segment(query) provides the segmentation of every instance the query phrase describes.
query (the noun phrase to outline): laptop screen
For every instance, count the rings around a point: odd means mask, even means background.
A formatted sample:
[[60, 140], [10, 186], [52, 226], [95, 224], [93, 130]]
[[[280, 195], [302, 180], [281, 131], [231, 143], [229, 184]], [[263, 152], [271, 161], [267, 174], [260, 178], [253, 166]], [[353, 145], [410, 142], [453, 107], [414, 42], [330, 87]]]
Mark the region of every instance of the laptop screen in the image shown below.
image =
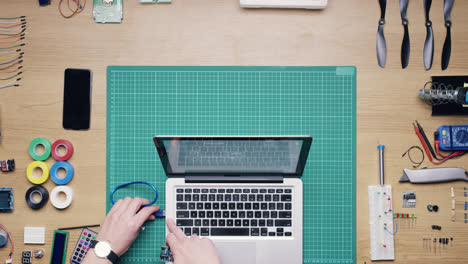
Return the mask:
[[264, 175], [269, 174], [296, 175], [300, 176], [304, 167], [311, 142], [311, 137], [304, 136], [296, 137], [219, 137], [201, 136], [197, 137], [175, 136], [157, 136], [154, 140], [165, 171], [168, 176], [185, 175], [230, 175], [234, 174], [245, 175]]

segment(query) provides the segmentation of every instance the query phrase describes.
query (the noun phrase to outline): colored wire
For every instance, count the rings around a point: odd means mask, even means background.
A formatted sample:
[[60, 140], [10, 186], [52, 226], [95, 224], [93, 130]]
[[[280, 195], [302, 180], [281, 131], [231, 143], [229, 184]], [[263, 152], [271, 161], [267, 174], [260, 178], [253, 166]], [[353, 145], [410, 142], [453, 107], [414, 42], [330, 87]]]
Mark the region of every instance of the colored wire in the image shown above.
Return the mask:
[[19, 56], [10, 61], [4, 63], [0, 63], [0, 65], [3, 65], [8, 64], [17, 60], [21, 59], [22, 57], [22, 55]]
[[[409, 160], [413, 163], [413, 168], [416, 168], [420, 166], [424, 161], [425, 155], [424, 156], [424, 151], [418, 146], [411, 146], [407, 151], [403, 153], [401, 157], [403, 158], [407, 153], [408, 155]], [[414, 161], [410, 154], [412, 149], [416, 149], [420, 151], [422, 156], [422, 158], [420, 162], [418, 162]]]
[[0, 52], [0, 55], [9, 54], [19, 52], [21, 51], [21, 49], [17, 49], [17, 50], [5, 52]]
[[14, 86], [19, 86], [19, 84], [13, 84], [16, 82], [22, 79], [20, 78], [17, 79], [12, 81], [2, 86], [0, 86], [0, 89], [2, 89]]
[[0, 47], [0, 51], [2, 49], [8, 49], [20, 47], [26, 45], [23, 43], [21, 44], [20, 44], [8, 47], [2, 47], [4, 48]]
[[415, 121], [416, 125], [422, 137], [430, 152], [433, 158], [438, 159], [436, 160], [440, 160], [442, 159], [438, 158], [433, 149], [431, 144], [424, 131], [422, 127], [416, 119]]
[[4, 225], [0, 223], [0, 226], [7, 234], [8, 239], [10, 240], [11, 246], [10, 252], [8, 256], [7, 260], [11, 260], [14, 249], [14, 244], [12, 238], [10, 234], [7, 230]]
[[13, 70], [7, 71], [1, 71], [0, 74], [14, 73], [15, 72], [21, 69], [23, 67], [21, 66]]
[[26, 22], [21, 22], [23, 23], [14, 24], [16, 25], [4, 26], [0, 26], [0, 28], [2, 28], [6, 29], [16, 27], [21, 26], [26, 24]]
[[18, 42], [24, 39], [24, 37], [17, 37], [17, 38], [16, 40], [4, 41], [0, 41], [1, 44], [12, 43]]
[[1, 81], [8, 80], [16, 77], [20, 75], [22, 72], [18, 72], [20, 73], [17, 73], [14, 75], [10, 77], [6, 78], [0, 78]]
[[[8, 66], [1, 68], [0, 67], [0, 71], [8, 69], [14, 66], [23, 62], [24, 61], [20, 60]], [[23, 66], [18, 67], [20, 68]]]
[[136, 182], [132, 182], [120, 185], [116, 187], [111, 191], [110, 198], [111, 203], [112, 203], [113, 206], [114, 204], [113, 196], [116, 191], [122, 188], [126, 187], [130, 185], [139, 184], [143, 184], [147, 185], [151, 187], [155, 193], [155, 197], [151, 203], [141, 206], [144, 207], [146, 207], [155, 204], [158, 198], [158, 192], [155, 186], [150, 183], [141, 181], [134, 181]]
[[0, 20], [0, 24], [15, 24], [19, 23], [26, 22], [26, 19], [22, 18], [24, 19], [19, 20], [21, 19], [18, 19], [14, 21], [4, 21]]
[[6, 28], [0, 27], [0, 31], [18, 31], [18, 30], [26, 28], [26, 26], [24, 25], [20, 26], [22, 27], [12, 28]]
[[23, 19], [27, 17], [25, 16], [20, 16], [16, 17], [0, 17], [0, 20], [8, 20], [19, 19]]
[[12, 36], [0, 37], [0, 39], [8, 39], [20, 37], [24, 37], [26, 35], [24, 34], [17, 36]]
[[392, 232], [387, 229], [385, 225], [384, 227], [384, 230], [388, 232], [390, 235], [395, 236], [398, 230], [396, 219], [397, 218], [393, 218], [393, 219], [395, 226], [395, 232]]
[[9, 36], [15, 36], [23, 34], [26, 30], [26, 28], [23, 28], [20, 32], [13, 34], [2, 34], [4, 33], [0, 34], [0, 35]]
[[[73, 0], [80, 8], [80, 10], [76, 13], [81, 13], [83, 11], [84, 7], [86, 4], [86, 0], [84, 0], [84, 5], [82, 6], [79, 0]], [[70, 1], [67, 1], [67, 5], [69, 10], [72, 12], [74, 12], [74, 11], [70, 6]]]
[[[75, 10], [72, 10], [73, 13], [69, 15], [68, 16], [64, 14], [61, 7], [64, 0], [60, 0], [58, 8], [61, 15], [65, 18], [70, 18], [79, 13], [83, 10], [86, 4], [86, 0], [84, 0], [84, 5], [78, 4], [82, 2], [80, 1], [78, 2]], [[67, 0], [67, 4], [69, 7], [69, 4], [70, 0]], [[79, 7], [82, 6], [81, 8]]]

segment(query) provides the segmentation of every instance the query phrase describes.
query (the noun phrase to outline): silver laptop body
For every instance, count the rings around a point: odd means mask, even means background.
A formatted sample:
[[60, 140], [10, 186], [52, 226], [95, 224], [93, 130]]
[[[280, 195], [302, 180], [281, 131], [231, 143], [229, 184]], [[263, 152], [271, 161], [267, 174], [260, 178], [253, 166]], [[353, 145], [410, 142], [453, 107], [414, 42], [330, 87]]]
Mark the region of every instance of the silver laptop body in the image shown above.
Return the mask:
[[220, 255], [223, 264], [276, 263], [302, 263], [303, 234], [302, 230], [303, 222], [302, 182], [300, 178], [305, 167], [312, 139], [310, 136], [155, 136], [154, 141], [159, 156], [168, 179], [166, 183], [166, 217], [174, 220], [187, 236], [194, 234], [212, 239]]

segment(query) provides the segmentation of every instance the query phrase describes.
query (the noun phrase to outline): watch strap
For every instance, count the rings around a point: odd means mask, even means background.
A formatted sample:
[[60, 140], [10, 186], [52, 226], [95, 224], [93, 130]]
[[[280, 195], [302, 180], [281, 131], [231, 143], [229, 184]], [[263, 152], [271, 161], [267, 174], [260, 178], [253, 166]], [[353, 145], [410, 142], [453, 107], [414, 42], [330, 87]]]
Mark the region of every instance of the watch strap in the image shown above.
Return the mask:
[[111, 250], [111, 251], [107, 257], [107, 258], [110, 262], [114, 264], [118, 263], [120, 258], [118, 258], [120, 257], [116, 254]]

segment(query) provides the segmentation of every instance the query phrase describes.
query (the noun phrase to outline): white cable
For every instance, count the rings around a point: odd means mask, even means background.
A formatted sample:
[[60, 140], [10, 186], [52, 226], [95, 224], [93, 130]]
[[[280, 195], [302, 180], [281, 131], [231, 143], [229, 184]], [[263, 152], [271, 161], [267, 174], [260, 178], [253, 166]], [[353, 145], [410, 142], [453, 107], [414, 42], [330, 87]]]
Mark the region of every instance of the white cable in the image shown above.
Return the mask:
[[13, 51], [5, 52], [0, 53], [0, 55], [8, 54], [12, 53], [19, 52], [22, 50], [20, 49], [18, 50]]
[[17, 81], [19, 79], [16, 79], [2, 86], [0, 86], [0, 89], [9, 87], [11, 85]]
[[20, 26], [16, 28], [8, 29], [0, 28], [0, 31], [18, 31], [24, 29], [22, 26]]
[[0, 21], [0, 24], [16, 24], [25, 22], [26, 21], [22, 21], [18, 19], [19, 20], [9, 21]]

